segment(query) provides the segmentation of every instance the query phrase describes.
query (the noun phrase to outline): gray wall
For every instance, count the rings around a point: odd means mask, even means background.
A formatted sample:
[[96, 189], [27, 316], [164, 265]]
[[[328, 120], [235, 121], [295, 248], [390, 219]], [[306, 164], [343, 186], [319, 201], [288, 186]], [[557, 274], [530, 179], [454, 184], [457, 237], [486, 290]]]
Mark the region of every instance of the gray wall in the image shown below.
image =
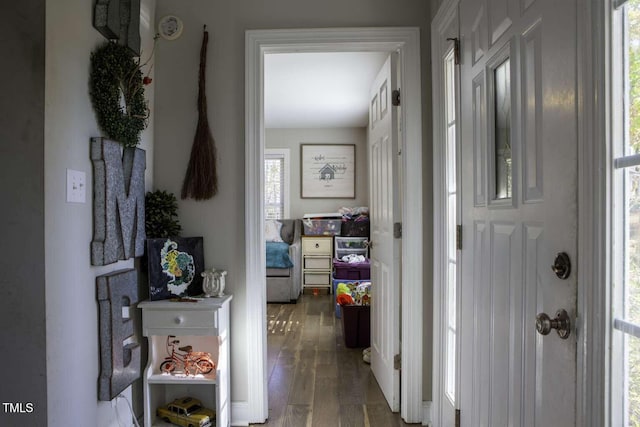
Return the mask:
[[[248, 382], [256, 380], [247, 378], [246, 340], [247, 332], [246, 289], [245, 276], [244, 189], [245, 65], [245, 31], [249, 29], [392, 26], [415, 26], [421, 29], [423, 120], [428, 124], [423, 127], [425, 172], [423, 177], [414, 177], [424, 181], [425, 197], [431, 196], [431, 114], [429, 59], [431, 2], [421, 0], [353, 0], [346, 2], [339, 0], [314, 1], [308, 0], [239, 0], [232, 2], [215, 2], [208, 0], [157, 0], [157, 17], [175, 13], [183, 20], [185, 28], [180, 39], [158, 45], [156, 71], [155, 187], [179, 193], [188, 161], [196, 125], [197, 72], [203, 25], [207, 25], [210, 35], [207, 76], [207, 93], [209, 105], [209, 120], [218, 150], [219, 194], [211, 200], [203, 202], [180, 201], [179, 208], [185, 235], [204, 235], [205, 263], [224, 267], [228, 272], [227, 286], [234, 297], [231, 306], [232, 401], [245, 403], [248, 398]], [[424, 274], [425, 280], [425, 303], [430, 303], [432, 273], [430, 253], [425, 250]], [[432, 224], [431, 199], [425, 202], [424, 223], [426, 240], [425, 249], [431, 246], [430, 231]], [[425, 352], [425, 387], [424, 400], [430, 400], [430, 353]], [[431, 330], [430, 317], [425, 319], [425, 330]]]
[[436, 14], [440, 6], [446, 2], [446, 0], [430, 0], [431, 2], [431, 17], [434, 17]]
[[33, 403], [33, 413], [11, 415], [0, 407], [0, 426], [45, 425], [47, 420], [45, 297], [44, 217], [45, 213], [44, 180], [45, 26], [44, 0], [25, 0], [20, 2], [0, 2], [0, 13], [3, 23], [0, 27], [0, 52], [3, 58], [0, 73], [2, 93], [0, 100], [0, 197], [2, 204], [0, 214], [2, 237], [0, 263], [0, 360], [0, 403]]
[[[103, 427], [119, 426], [117, 411], [121, 420], [130, 419], [127, 403], [119, 398], [117, 409], [109, 402], [99, 402], [97, 396], [97, 383], [100, 372], [99, 322], [95, 277], [117, 270], [134, 267], [134, 259], [100, 267], [92, 267], [90, 263], [90, 244], [93, 232], [92, 187], [92, 166], [89, 156], [89, 139], [100, 134], [88, 94], [89, 61], [91, 51], [105, 39], [92, 27], [94, 1], [78, 0], [46, 0], [46, 66], [44, 170], [45, 188], [45, 232], [47, 344], [48, 425], [52, 427], [76, 425], [82, 420], [89, 425]], [[152, 108], [149, 126], [143, 133], [140, 147], [147, 153], [146, 187], [151, 190], [153, 171], [154, 84], [145, 87], [145, 94]], [[87, 199], [85, 204], [66, 203], [66, 168], [85, 172], [87, 179]], [[145, 60], [151, 51], [155, 11], [155, 0], [141, 0], [141, 17], [142, 55]], [[132, 400], [132, 391], [128, 388], [123, 394]]]
[[[265, 129], [265, 148], [288, 148], [290, 152], [290, 195], [291, 199], [290, 212], [290, 218], [302, 218], [305, 213], [326, 213], [337, 212], [340, 207], [368, 206], [368, 168], [367, 157], [366, 128], [337, 128], [333, 129]], [[300, 185], [301, 181], [300, 174], [300, 145], [309, 143], [348, 144], [356, 144], [356, 199], [302, 199]]]

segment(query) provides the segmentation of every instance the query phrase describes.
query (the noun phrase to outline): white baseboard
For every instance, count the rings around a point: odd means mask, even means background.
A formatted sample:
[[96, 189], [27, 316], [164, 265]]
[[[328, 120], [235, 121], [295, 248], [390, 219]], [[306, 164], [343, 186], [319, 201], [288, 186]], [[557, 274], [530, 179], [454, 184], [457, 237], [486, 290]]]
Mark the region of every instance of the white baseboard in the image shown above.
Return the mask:
[[249, 426], [249, 407], [248, 402], [244, 401], [237, 402], [231, 402], [231, 426]]
[[422, 425], [432, 427], [432, 402], [430, 401], [423, 401], [422, 404], [422, 410], [423, 414], [422, 419]]

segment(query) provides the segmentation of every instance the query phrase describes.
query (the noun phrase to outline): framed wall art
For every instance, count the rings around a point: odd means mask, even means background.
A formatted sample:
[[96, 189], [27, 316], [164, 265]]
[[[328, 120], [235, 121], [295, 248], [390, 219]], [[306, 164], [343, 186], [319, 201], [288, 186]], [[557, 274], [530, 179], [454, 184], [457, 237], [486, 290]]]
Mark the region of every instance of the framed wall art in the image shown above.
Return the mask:
[[173, 237], [171, 238], [161, 238], [147, 239], [149, 294], [150, 300], [157, 300], [188, 296], [196, 296], [202, 294], [202, 278], [201, 274], [204, 270], [203, 237], [193, 237], [187, 238]]
[[301, 144], [301, 198], [355, 198], [355, 144]]

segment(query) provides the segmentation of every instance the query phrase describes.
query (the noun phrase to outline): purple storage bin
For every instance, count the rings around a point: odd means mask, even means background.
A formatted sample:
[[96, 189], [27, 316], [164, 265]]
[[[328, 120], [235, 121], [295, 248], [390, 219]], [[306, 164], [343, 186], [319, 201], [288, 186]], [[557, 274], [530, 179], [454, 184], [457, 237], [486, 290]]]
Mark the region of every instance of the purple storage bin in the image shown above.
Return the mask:
[[334, 275], [332, 276], [336, 279], [351, 280], [370, 280], [370, 262], [368, 259], [360, 263], [349, 263], [333, 259]]
[[346, 305], [341, 307], [342, 311], [342, 319], [343, 333], [346, 347], [350, 348], [363, 347], [370, 347], [370, 306]]

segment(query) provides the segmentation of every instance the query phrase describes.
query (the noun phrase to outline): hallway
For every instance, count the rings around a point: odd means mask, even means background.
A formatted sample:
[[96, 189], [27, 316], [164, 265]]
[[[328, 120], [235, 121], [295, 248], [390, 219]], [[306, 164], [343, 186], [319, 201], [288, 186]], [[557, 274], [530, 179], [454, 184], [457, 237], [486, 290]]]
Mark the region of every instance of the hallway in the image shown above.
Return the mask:
[[319, 427], [406, 426], [399, 415], [391, 413], [368, 364], [362, 362], [362, 348], [345, 348], [341, 320], [335, 317], [333, 305], [333, 295], [302, 295], [297, 304], [267, 304], [268, 326], [268, 360], [269, 418], [265, 425], [288, 427]]

